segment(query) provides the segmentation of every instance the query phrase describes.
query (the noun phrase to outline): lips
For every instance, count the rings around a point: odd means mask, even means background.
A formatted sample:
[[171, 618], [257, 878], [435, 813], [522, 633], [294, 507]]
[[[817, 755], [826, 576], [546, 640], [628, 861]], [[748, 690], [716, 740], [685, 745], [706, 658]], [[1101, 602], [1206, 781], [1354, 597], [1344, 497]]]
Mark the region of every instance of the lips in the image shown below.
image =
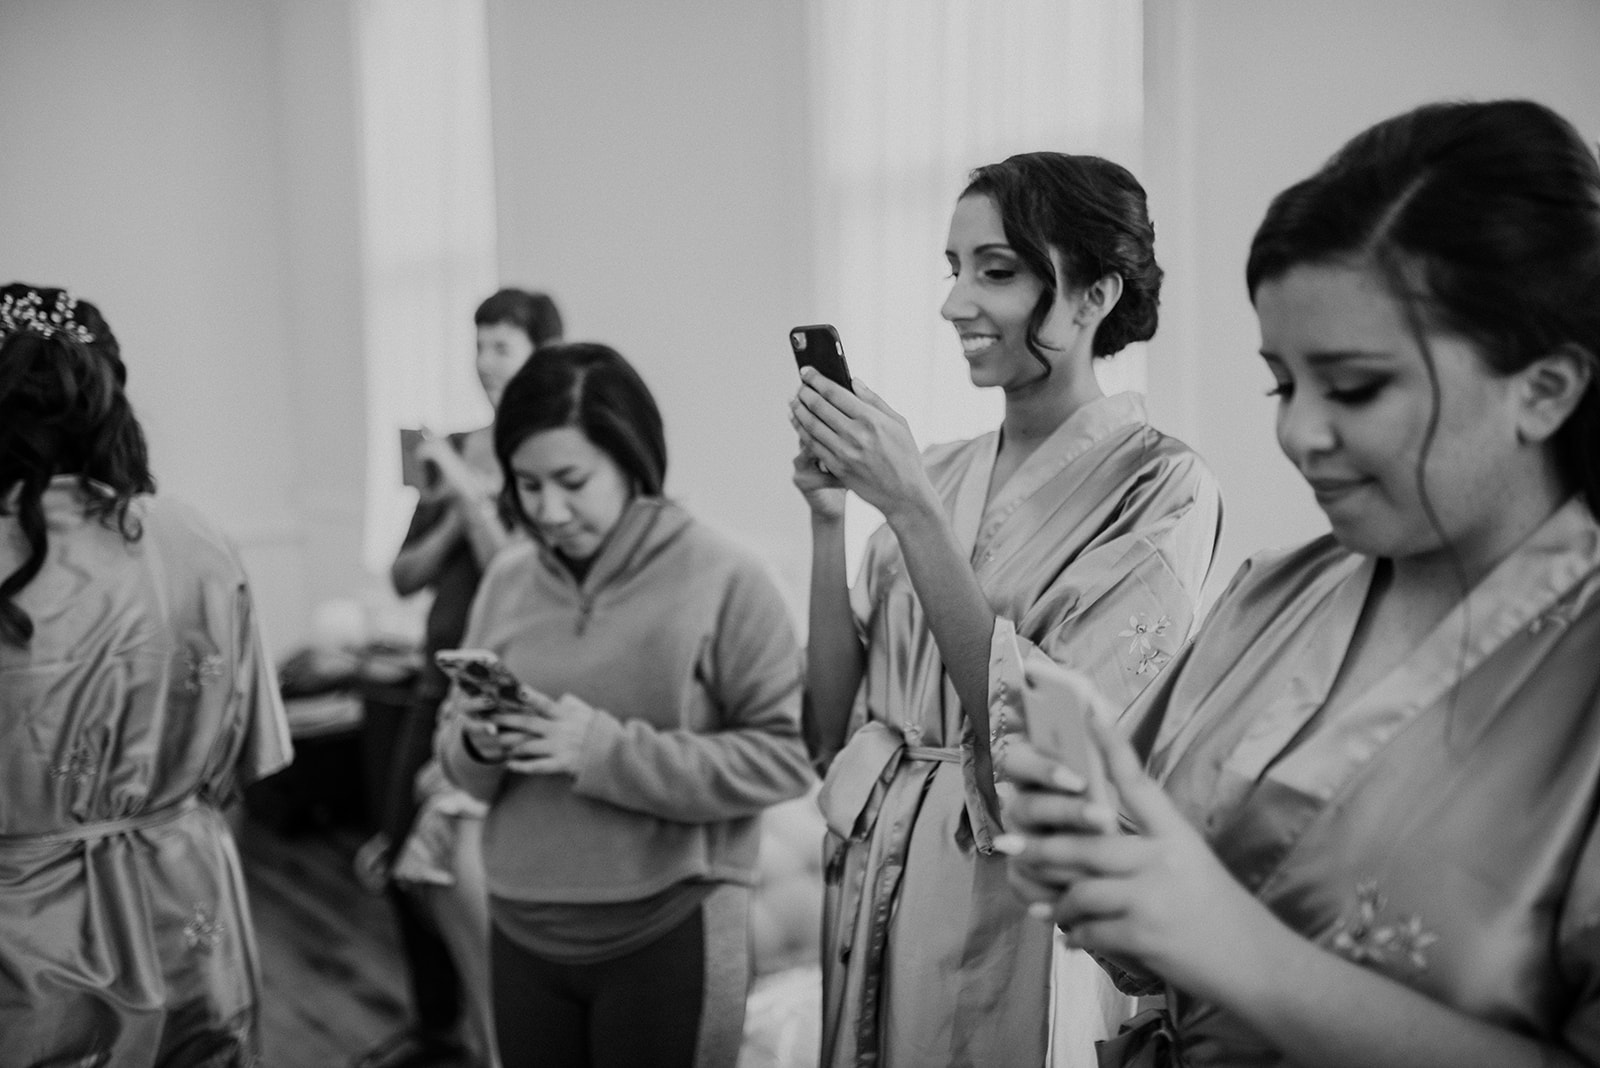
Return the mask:
[[978, 355], [1000, 341], [999, 335], [981, 334], [961, 334], [960, 340], [964, 355], [970, 357]]
[[1371, 480], [1366, 478], [1322, 477], [1308, 477], [1307, 480], [1319, 504], [1325, 507], [1341, 501], [1371, 484]]

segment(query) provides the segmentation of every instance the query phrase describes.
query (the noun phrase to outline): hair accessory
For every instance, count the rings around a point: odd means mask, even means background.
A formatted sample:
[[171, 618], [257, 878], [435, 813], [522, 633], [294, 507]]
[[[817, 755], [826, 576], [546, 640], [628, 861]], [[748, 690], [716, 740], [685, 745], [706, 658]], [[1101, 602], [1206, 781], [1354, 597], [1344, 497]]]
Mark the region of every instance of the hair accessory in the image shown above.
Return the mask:
[[47, 310], [42, 295], [36, 290], [31, 289], [19, 297], [9, 292], [0, 297], [0, 341], [13, 334], [26, 331], [48, 339], [59, 333], [85, 344], [95, 342], [95, 335], [75, 319], [74, 314], [78, 301], [65, 290], [58, 290], [53, 306]]

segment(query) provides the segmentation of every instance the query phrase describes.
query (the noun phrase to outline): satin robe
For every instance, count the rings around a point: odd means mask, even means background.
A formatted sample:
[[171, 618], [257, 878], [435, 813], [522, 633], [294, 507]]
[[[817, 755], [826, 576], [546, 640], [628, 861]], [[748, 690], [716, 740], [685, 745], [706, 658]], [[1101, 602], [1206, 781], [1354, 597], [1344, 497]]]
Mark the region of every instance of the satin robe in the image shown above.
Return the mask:
[[[1151, 751], [1150, 769], [1240, 882], [1306, 939], [1470, 1015], [1572, 1048], [1590, 1063], [1600, 1058], [1600, 528], [1583, 504], [1573, 499], [1491, 572], [1418, 648], [1385, 677], [1330, 712], [1321, 710], [1347, 652], [1378, 563], [1347, 552], [1327, 537], [1292, 552], [1254, 559], [1236, 577], [1193, 644], [1127, 714], [1137, 744]], [[1291, 1061], [1219, 1007], [1169, 991], [1170, 1012], [1103, 1053], [1104, 1064], [1285, 1065]]]
[[[915, 1067], [1043, 1065], [1049, 1012], [1051, 929], [1029, 917], [1006, 881], [1004, 858], [991, 850], [1003, 822], [976, 787], [972, 730], [943, 666], [893, 533], [882, 527], [872, 537], [851, 599], [868, 656], [852, 736], [830, 764], [819, 801], [829, 826], [825, 891], [823, 1066]], [[1218, 534], [1221, 506], [1214, 480], [1192, 450], [1148, 427], [1139, 396], [1119, 393], [1081, 408], [1032, 454], [985, 507], [999, 433], [926, 450], [926, 467], [997, 620], [992, 640], [990, 738], [997, 778], [1003, 780], [1005, 737], [1021, 727], [1022, 662], [1044, 655], [1087, 671], [1110, 696], [1131, 701], [1184, 641], [1199, 600]]]
[[[45, 567], [17, 598], [36, 626], [25, 649], [0, 641], [0, 1066], [255, 1065], [259, 1057], [257, 958], [240, 864], [221, 806], [243, 783], [288, 763], [289, 735], [272, 668], [261, 647], [244, 573], [230, 544], [198, 515], [169, 499], [140, 498], [130, 508], [143, 533], [134, 543], [85, 513], [76, 479], [60, 478], [44, 494], [49, 540]], [[0, 575], [14, 571], [26, 551], [15, 517], [0, 517]]]

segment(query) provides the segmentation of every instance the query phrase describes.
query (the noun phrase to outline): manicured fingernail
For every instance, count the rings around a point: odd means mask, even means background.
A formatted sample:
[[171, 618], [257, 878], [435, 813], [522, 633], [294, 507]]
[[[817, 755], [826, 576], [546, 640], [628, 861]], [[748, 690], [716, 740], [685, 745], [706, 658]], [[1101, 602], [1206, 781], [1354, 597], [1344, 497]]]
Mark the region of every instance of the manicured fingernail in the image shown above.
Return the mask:
[[1085, 806], [1082, 813], [1085, 820], [1107, 832], [1114, 830], [1117, 826], [1115, 814], [1107, 807], [1098, 803], [1092, 803]]
[[1036, 920], [1050, 920], [1052, 913], [1052, 909], [1049, 902], [1041, 901], [1032, 903], [1028, 907], [1028, 914]]
[[1066, 767], [1058, 766], [1051, 771], [1051, 781], [1058, 788], [1073, 793], [1082, 793], [1086, 788], [1087, 784], [1081, 777]]
[[1009, 856], [1019, 855], [1025, 847], [1025, 841], [1021, 835], [1009, 833], [996, 836], [993, 841], [993, 847], [996, 851]]

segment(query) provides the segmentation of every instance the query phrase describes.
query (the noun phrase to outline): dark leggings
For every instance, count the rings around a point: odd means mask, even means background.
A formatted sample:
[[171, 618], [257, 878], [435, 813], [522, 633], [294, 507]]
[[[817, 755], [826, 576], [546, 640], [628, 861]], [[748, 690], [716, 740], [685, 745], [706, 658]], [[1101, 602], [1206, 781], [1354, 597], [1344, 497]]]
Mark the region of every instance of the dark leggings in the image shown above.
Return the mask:
[[496, 1038], [503, 1068], [697, 1068], [735, 1064], [748, 980], [748, 891], [737, 886], [717, 889], [689, 918], [647, 946], [616, 959], [587, 964], [563, 964], [536, 957], [492, 927], [490, 952]]

